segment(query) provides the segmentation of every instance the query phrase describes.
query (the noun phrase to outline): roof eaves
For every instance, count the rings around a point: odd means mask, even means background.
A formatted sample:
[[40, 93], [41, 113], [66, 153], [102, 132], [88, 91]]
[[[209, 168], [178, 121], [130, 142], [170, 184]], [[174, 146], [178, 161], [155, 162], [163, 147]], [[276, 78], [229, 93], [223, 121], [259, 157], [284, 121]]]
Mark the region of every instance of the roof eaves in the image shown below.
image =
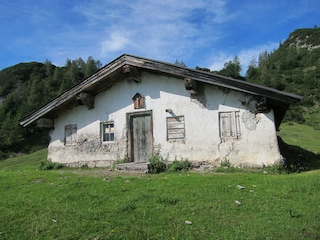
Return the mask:
[[252, 83], [247, 82], [240, 80], [194, 69], [183, 67], [178, 65], [135, 56], [127, 54], [122, 55], [106, 65], [98, 71], [73, 87], [52, 100], [50, 102], [39, 108], [24, 118], [20, 120], [20, 125], [27, 126], [50, 112], [57, 107], [69, 101], [81, 92], [86, 90], [89, 86], [94, 84], [118, 69], [127, 64], [144, 69], [164, 73], [182, 78], [191, 78], [198, 81], [243, 92], [255, 95], [261, 95], [287, 104], [291, 104], [299, 101], [303, 98], [297, 95], [280, 91], [275, 89]]
[[224, 87], [235, 90], [244, 92], [255, 95], [262, 95], [285, 103], [290, 104], [300, 101], [303, 97], [295, 94], [285, 92], [272, 88], [261, 85], [248, 82], [245, 81], [223, 76], [216, 74], [188, 68], [177, 65], [145, 58], [138, 57], [130, 55], [125, 55], [127, 64], [142, 68], [169, 74], [170, 75], [178, 76], [182, 78], [191, 78], [197, 81], [204, 82], [209, 84], [213, 84], [217, 86]]
[[19, 121], [21, 126], [25, 127], [36, 121], [42, 117], [47, 114], [55, 108], [69, 101], [73, 98], [78, 94], [83, 91], [89, 86], [95, 83], [101, 79], [107, 76], [112, 72], [126, 64], [126, 55], [124, 54], [119, 57], [103, 67], [98, 71], [71, 88], [52, 100], [46, 104], [37, 109]]

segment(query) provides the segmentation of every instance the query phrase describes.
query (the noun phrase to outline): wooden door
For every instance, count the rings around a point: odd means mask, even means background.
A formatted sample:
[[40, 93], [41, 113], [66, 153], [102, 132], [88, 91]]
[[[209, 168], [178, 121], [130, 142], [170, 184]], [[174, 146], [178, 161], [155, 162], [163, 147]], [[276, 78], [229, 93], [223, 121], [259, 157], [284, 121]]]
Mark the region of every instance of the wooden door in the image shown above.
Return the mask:
[[148, 162], [152, 155], [153, 144], [152, 125], [152, 117], [151, 110], [147, 112], [133, 113], [129, 114], [130, 129], [129, 130], [130, 133], [129, 138], [129, 143], [130, 145], [129, 150], [129, 154], [132, 162]]

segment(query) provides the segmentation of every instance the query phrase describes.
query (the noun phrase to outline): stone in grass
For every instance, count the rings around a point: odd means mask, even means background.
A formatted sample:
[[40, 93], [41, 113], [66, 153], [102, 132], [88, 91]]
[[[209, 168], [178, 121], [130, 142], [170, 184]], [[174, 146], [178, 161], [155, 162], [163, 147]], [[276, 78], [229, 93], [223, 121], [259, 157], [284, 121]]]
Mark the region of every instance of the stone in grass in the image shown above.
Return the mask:
[[185, 224], [190, 225], [193, 223], [190, 221], [185, 221]]
[[237, 200], [235, 202], [236, 205], [241, 205], [241, 202]]
[[245, 187], [240, 185], [237, 185], [237, 188], [240, 190], [245, 189]]

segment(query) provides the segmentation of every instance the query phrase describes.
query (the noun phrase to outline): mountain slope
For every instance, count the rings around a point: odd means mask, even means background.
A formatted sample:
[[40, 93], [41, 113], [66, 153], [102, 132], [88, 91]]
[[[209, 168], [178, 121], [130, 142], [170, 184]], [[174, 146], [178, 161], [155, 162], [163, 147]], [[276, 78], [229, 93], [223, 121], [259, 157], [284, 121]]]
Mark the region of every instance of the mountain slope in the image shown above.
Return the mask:
[[27, 128], [22, 128], [19, 124], [19, 119], [25, 116], [50, 100], [94, 72], [101, 67], [101, 63], [90, 57], [86, 62], [80, 58], [72, 61], [68, 59], [65, 66], [61, 67], [57, 67], [53, 65], [48, 61], [41, 63], [34, 62], [28, 63], [21, 63], [11, 67], [4, 69], [0, 72], [0, 159], [7, 157], [11, 153], [29, 152], [31, 150], [41, 148], [47, 145], [48, 141], [48, 130], [39, 128], [35, 126], [31, 126]]
[[320, 97], [320, 27], [312, 29], [298, 29], [291, 33], [286, 41], [280, 44], [278, 49], [271, 53], [264, 52], [260, 54], [257, 65], [252, 64], [248, 69], [247, 74], [247, 81], [255, 82], [281, 90], [298, 94], [303, 96], [304, 98], [300, 103], [292, 107], [286, 116], [286, 120], [289, 120], [309, 125], [320, 130], [320, 115], [319, 111]]

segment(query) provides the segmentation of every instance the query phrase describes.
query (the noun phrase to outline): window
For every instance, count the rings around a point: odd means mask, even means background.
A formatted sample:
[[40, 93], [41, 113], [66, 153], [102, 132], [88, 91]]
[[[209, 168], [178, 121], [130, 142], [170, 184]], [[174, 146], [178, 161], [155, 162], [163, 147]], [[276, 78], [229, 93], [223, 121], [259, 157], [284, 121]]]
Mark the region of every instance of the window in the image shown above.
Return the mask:
[[173, 117], [167, 117], [167, 140], [173, 140], [184, 139], [185, 137], [185, 123], [184, 116], [177, 116]]
[[234, 111], [232, 112], [220, 112], [219, 115], [220, 135], [221, 139], [234, 138], [239, 138], [240, 136], [240, 128], [239, 113], [238, 111]]
[[103, 142], [110, 142], [114, 141], [114, 122], [105, 122], [101, 124], [101, 137]]
[[65, 126], [65, 145], [75, 145], [77, 140], [77, 124], [70, 124]]

